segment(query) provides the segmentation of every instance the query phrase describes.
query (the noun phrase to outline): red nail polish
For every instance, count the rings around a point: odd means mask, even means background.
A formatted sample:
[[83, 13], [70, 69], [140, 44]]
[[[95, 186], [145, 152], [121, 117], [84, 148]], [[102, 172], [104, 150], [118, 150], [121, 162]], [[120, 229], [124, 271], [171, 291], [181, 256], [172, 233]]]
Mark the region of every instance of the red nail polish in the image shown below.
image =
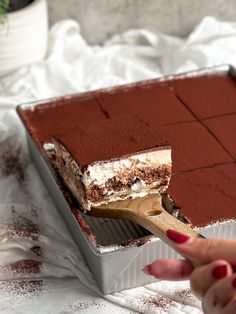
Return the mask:
[[226, 277], [228, 271], [227, 266], [228, 265], [221, 265], [219, 266], [215, 266], [217, 267], [213, 268], [212, 272], [212, 276], [216, 279], [220, 279], [221, 278]]
[[234, 278], [232, 282], [233, 289], [234, 287], [236, 290], [236, 278]]
[[190, 238], [191, 237], [187, 236], [186, 235], [171, 229], [168, 229], [166, 232], [167, 237], [172, 241], [179, 244], [187, 242]]
[[145, 266], [141, 271], [143, 271], [146, 275], [150, 275], [150, 268], [151, 264], [149, 264]]

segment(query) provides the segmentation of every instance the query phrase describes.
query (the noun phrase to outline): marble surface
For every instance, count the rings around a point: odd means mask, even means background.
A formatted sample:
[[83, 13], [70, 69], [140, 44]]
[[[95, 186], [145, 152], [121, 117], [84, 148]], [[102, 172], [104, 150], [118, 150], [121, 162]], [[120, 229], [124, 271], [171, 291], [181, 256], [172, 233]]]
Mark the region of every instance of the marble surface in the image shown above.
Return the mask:
[[157, 32], [163, 32], [169, 34], [181, 36], [186, 36], [201, 19], [208, 15], [214, 16], [221, 20], [231, 21], [236, 20], [236, 0], [144, 0], [72, 0], [68, 1], [54, 0], [49, 0], [49, 11], [51, 24], [61, 19], [70, 18], [76, 19], [80, 23], [83, 35], [90, 44], [101, 43], [113, 34], [119, 33], [131, 28], [145, 28]]

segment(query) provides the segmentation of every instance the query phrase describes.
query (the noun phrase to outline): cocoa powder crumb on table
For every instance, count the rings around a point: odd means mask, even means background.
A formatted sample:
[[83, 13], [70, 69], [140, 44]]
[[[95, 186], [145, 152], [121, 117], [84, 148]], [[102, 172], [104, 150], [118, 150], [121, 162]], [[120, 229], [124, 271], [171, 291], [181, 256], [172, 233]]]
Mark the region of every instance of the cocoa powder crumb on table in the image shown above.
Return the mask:
[[42, 264], [40, 261], [28, 260], [22, 260], [2, 266], [0, 266], [0, 268], [3, 271], [9, 272], [13, 274], [36, 274], [40, 272], [40, 269]]
[[132, 301], [136, 303], [138, 302], [140, 305], [141, 310], [144, 306], [145, 308], [150, 306], [156, 309], [168, 310], [171, 307], [175, 306], [175, 302], [170, 299], [163, 296], [149, 296], [151, 297], [143, 298], [136, 298]]
[[185, 289], [177, 290], [174, 295], [180, 298], [188, 298], [193, 297], [193, 295], [191, 291], [191, 289], [187, 288], [189, 289]]
[[0, 281], [0, 289], [2, 294], [8, 294], [18, 296], [22, 296], [30, 294], [31, 295], [37, 295], [41, 292], [42, 292], [43, 281], [41, 280], [29, 280], [31, 281], [23, 280], [9, 280], [7, 281]]
[[165, 308], [170, 306], [174, 304], [174, 302], [170, 299], [167, 298], [163, 296], [159, 297], [159, 296], [157, 297], [152, 297], [148, 299], [144, 303], [148, 304], [153, 305], [159, 308]]
[[99, 309], [103, 307], [105, 307], [105, 305], [101, 303], [94, 301], [90, 301], [92, 302], [80, 302], [72, 304], [71, 303], [68, 307], [70, 311], [82, 310], [83, 309], [94, 308]]
[[19, 182], [21, 182], [25, 181], [25, 171], [23, 166], [19, 159], [18, 154], [19, 156], [19, 151], [14, 151], [12, 150], [14, 149], [9, 147], [9, 150], [6, 151], [1, 154], [0, 157], [2, 165], [1, 168], [2, 175], [7, 176], [11, 175], [12, 174], [16, 175]]
[[32, 252], [36, 254], [36, 256], [41, 257], [43, 256], [42, 250], [40, 246], [33, 246], [31, 249]]

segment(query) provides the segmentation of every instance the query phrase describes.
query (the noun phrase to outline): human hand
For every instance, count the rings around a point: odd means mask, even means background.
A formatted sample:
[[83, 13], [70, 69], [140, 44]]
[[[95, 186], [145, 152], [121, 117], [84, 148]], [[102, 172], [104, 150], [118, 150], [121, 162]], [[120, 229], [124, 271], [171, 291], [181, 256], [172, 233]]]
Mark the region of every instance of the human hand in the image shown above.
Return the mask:
[[173, 230], [168, 230], [167, 235], [174, 244], [175, 250], [188, 259], [194, 262], [198, 267], [193, 267], [191, 263], [186, 260], [155, 260], [152, 264], [145, 266], [143, 270], [146, 274], [151, 275], [159, 279], [172, 280], [182, 280], [189, 279], [191, 287], [195, 295], [202, 299], [202, 307], [205, 314], [231, 314], [236, 313], [236, 274], [233, 272], [236, 265], [236, 240], [211, 239], [191, 238]]

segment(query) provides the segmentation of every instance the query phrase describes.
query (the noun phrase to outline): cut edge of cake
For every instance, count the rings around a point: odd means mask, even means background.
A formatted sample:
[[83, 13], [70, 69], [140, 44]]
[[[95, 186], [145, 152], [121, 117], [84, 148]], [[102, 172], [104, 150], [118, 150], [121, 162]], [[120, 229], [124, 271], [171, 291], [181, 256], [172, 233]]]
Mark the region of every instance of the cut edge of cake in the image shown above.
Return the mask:
[[115, 159], [99, 161], [94, 162], [81, 169], [77, 162], [66, 148], [58, 139], [53, 138], [53, 142], [55, 150], [56, 161], [56, 166], [65, 183], [85, 211], [90, 210], [92, 206], [98, 206], [102, 204], [124, 199], [131, 198], [142, 197], [148, 194], [163, 193], [167, 190], [171, 175], [171, 169], [172, 165], [171, 158], [171, 150], [170, 146], [161, 146], [127, 155], [121, 156]]

